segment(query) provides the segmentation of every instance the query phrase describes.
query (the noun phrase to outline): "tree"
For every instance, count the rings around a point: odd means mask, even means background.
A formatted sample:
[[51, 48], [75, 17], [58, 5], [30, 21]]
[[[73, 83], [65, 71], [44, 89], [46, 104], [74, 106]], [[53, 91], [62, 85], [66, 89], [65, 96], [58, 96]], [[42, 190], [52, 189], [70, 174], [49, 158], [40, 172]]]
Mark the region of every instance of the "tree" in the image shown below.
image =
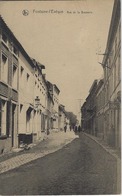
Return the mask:
[[70, 121], [71, 126], [75, 126], [77, 122], [77, 116], [74, 114], [72, 113], [74, 112], [70, 112], [66, 111], [66, 115], [67, 117]]

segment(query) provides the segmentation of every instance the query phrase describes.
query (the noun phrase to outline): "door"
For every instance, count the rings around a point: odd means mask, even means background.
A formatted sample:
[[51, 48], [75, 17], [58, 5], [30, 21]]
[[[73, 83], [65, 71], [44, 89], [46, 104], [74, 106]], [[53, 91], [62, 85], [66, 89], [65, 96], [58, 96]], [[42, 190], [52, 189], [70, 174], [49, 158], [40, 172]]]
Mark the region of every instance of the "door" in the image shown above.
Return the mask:
[[14, 146], [14, 142], [15, 132], [15, 115], [16, 105], [14, 104], [12, 104], [12, 148]]

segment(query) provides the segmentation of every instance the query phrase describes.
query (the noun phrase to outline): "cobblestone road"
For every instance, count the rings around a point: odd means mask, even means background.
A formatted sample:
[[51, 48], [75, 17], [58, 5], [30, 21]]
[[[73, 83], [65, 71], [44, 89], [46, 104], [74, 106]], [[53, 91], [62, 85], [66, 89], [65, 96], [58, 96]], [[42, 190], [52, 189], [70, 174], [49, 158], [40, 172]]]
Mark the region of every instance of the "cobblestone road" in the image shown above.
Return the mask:
[[[0, 174], [0, 194], [5, 195], [85, 195], [94, 194], [98, 195], [107, 194], [116, 194], [117, 171], [117, 167], [115, 159], [108, 153], [99, 146], [92, 140], [87, 140], [82, 134], [80, 138], [77, 138], [72, 132], [70, 136], [67, 135], [67, 140], [65, 137], [65, 144], [68, 143], [68, 144], [64, 146], [63, 134], [60, 138], [60, 150], [43, 157], [44, 158], [39, 158], [33, 161], [19, 167], [6, 173]], [[57, 140], [54, 141], [50, 139], [49, 145], [51, 150], [54, 150], [54, 146], [58, 144]], [[31, 153], [26, 154], [26, 156], [36, 156], [35, 149], [32, 149]], [[39, 155], [40, 151], [39, 145], [36, 149], [37, 155]], [[59, 147], [57, 145], [57, 150]], [[46, 148], [46, 141], [45, 146]]]
[[34, 160], [42, 157], [48, 155], [46, 154], [52, 153], [58, 150], [68, 143], [70, 142], [77, 137], [73, 132], [65, 132], [67, 133], [61, 132], [55, 132], [48, 136], [48, 137], [47, 141], [43, 142], [43, 140], [40, 145], [38, 145], [33, 149], [32, 149], [27, 153], [23, 153], [20, 155], [16, 156], [4, 161], [0, 162], [0, 173], [4, 173], [5, 172], [13, 169], [30, 162]]

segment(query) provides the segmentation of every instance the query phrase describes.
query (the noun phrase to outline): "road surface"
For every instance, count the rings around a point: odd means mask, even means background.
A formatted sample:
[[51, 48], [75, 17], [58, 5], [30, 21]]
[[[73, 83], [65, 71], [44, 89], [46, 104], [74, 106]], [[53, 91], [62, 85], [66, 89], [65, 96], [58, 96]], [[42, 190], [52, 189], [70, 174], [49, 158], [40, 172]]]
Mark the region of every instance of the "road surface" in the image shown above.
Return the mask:
[[9, 195], [74, 195], [78, 194], [83, 195], [88, 194], [114, 194], [114, 189], [116, 177], [116, 168], [110, 159], [104, 160], [102, 155], [98, 152], [95, 157], [93, 154], [95, 153], [95, 149], [91, 147], [83, 141], [82, 137], [75, 139], [70, 143], [65, 146], [61, 149], [44, 157], [38, 159], [20, 167], [5, 173], [0, 174], [0, 194]]

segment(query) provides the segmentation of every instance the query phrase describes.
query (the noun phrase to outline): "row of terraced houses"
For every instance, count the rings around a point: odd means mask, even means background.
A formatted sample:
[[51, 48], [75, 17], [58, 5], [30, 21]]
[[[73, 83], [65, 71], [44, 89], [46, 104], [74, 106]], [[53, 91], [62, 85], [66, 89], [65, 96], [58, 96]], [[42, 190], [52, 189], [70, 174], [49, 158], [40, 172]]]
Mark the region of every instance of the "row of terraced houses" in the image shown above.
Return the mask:
[[3, 20], [0, 15], [0, 153], [11, 150], [13, 148], [17, 148], [22, 142], [27, 144], [35, 142], [43, 138], [50, 130], [54, 129], [63, 130], [65, 123], [69, 121], [66, 116], [65, 107], [59, 103], [59, 95], [60, 91], [56, 85], [46, 80], [45, 74], [43, 74], [43, 70], [46, 67], [29, 56], [23, 47]]
[[94, 81], [89, 91], [89, 94], [81, 108], [81, 112], [82, 116], [81, 121], [82, 125], [82, 129], [88, 133], [96, 136], [101, 138], [102, 139], [108, 144], [111, 146], [115, 147], [116, 149], [120, 149], [121, 147], [121, 74], [121, 70], [120, 65], [121, 67], [120, 56], [121, 51], [120, 47], [121, 41], [121, 37], [120, 32], [121, 32], [120, 9], [120, 0], [115, 0], [114, 4], [108, 37], [105, 53], [103, 55], [103, 60], [101, 64], [103, 68], [104, 76], [102, 79]]

